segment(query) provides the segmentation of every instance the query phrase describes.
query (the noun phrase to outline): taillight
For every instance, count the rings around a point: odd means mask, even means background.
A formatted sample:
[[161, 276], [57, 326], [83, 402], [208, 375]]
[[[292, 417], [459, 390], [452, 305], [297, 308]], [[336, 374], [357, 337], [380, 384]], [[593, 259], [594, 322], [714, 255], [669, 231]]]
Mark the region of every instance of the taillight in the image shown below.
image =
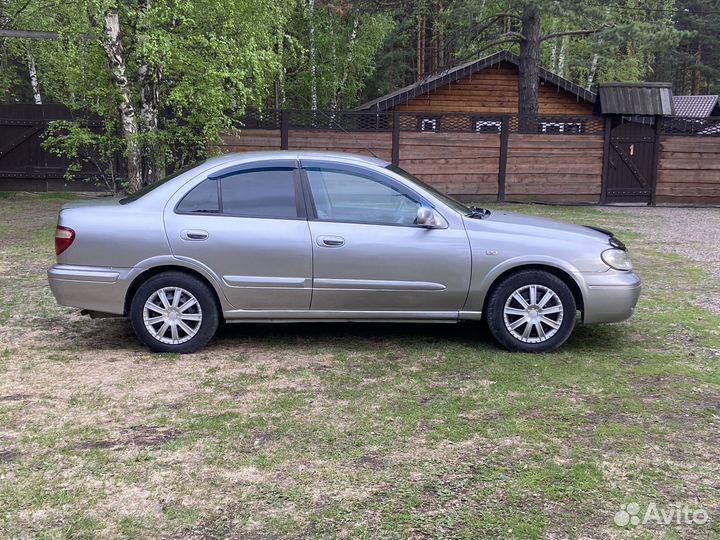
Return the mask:
[[61, 226], [57, 226], [56, 230], [55, 239], [55, 249], [56, 255], [59, 255], [67, 249], [73, 242], [75, 238], [75, 233], [72, 229], [65, 227]]

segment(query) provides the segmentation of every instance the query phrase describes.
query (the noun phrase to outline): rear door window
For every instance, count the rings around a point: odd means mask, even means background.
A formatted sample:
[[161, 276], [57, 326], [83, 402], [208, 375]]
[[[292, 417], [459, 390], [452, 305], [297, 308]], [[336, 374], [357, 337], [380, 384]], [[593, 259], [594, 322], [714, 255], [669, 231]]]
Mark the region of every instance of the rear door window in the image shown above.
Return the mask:
[[236, 216], [266, 218], [297, 218], [301, 215], [295, 171], [290, 167], [274, 167], [243, 170], [220, 178], [221, 206], [223, 214]]

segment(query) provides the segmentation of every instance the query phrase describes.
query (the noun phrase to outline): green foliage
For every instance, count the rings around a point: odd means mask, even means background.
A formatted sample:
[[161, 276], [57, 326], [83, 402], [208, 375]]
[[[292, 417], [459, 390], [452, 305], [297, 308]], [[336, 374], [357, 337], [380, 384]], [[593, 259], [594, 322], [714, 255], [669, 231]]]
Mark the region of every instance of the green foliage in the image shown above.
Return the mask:
[[[143, 2], [128, 0], [77, 0], [66, 3], [54, 0], [37, 20], [22, 22], [24, 29], [52, 29], [62, 32], [64, 39], [32, 43], [44, 100], [48, 102], [60, 102], [98, 118], [104, 123], [104, 134], [93, 133], [79, 125], [57, 124], [47, 141], [48, 147], [73, 159], [73, 170], [77, 167], [77, 159], [87, 154], [88, 144], [96, 143], [102, 156], [121, 130], [120, 105], [124, 97], [122, 88], [113, 77], [112, 66], [103, 47], [104, 15], [114, 8], [119, 12], [120, 36], [131, 105], [139, 128], [138, 133], [125, 135], [121, 148], [127, 150], [133, 143], [143, 148], [145, 167], [181, 166], [206, 155], [208, 146], [219, 139], [221, 133], [233, 130], [236, 118], [249, 106], [262, 106], [282, 63], [276, 47], [276, 27], [284, 24], [291, 2], [268, 0], [248, 0], [229, 2], [217, 0], [147, 0]], [[157, 126], [145, 118], [147, 104], [157, 110]], [[6, 81], [0, 89], [13, 87], [14, 79], [2, 77]], [[24, 45], [24, 40], [14, 40]]]
[[70, 164], [65, 174], [66, 179], [71, 180], [83, 169], [85, 164], [90, 164], [97, 175], [98, 182], [109, 191], [115, 194], [118, 187], [124, 188], [128, 186], [118, 186], [114, 161], [114, 157], [122, 150], [120, 141], [111, 131], [105, 130], [92, 129], [85, 121], [54, 121], [50, 123], [46, 131], [43, 146], [59, 156], [69, 158]]
[[345, 7], [328, 3], [317, 3], [312, 10], [308, 8], [307, 0], [301, 0], [296, 4], [292, 17], [288, 20], [284, 62], [284, 68], [289, 75], [282, 88], [285, 98], [285, 105], [298, 108], [310, 108], [312, 101], [312, 73], [314, 65], [318, 109], [339, 109], [350, 108], [358, 103], [360, 93], [374, 74], [377, 57], [386, 37], [396, 24], [389, 13], [361, 10], [350, 5]]

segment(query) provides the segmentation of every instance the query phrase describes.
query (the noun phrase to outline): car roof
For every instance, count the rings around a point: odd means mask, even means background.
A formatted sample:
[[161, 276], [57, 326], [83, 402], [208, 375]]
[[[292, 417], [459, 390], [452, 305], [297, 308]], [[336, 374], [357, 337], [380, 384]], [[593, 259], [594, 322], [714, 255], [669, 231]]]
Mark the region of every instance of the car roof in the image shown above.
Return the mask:
[[293, 150], [283, 150], [279, 151], [265, 151], [230, 153], [216, 156], [207, 160], [205, 164], [214, 165], [238, 163], [244, 163], [256, 161], [261, 161], [287, 159], [312, 160], [317, 159], [348, 163], [361, 164], [368, 164], [386, 167], [390, 162], [374, 157], [356, 154], [337, 152], [332, 152]]

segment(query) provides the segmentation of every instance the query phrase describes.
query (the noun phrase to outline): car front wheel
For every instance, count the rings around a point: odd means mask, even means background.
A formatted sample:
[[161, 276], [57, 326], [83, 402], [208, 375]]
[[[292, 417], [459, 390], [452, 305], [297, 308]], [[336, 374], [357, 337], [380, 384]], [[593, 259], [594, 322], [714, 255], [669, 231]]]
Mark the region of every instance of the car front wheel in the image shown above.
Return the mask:
[[495, 338], [500, 344], [510, 351], [539, 353], [551, 351], [559, 347], [567, 340], [573, 329], [576, 316], [576, 303], [571, 290], [562, 280], [553, 274], [542, 270], [523, 270], [510, 275], [501, 281], [493, 290], [488, 301], [486, 310], [488, 327]]
[[138, 288], [131, 303], [130, 316], [135, 333], [142, 342], [155, 352], [192, 353], [203, 347], [214, 335], [219, 323], [218, 307], [214, 295], [206, 283], [192, 276], [179, 272], [167, 272], [152, 277]]

